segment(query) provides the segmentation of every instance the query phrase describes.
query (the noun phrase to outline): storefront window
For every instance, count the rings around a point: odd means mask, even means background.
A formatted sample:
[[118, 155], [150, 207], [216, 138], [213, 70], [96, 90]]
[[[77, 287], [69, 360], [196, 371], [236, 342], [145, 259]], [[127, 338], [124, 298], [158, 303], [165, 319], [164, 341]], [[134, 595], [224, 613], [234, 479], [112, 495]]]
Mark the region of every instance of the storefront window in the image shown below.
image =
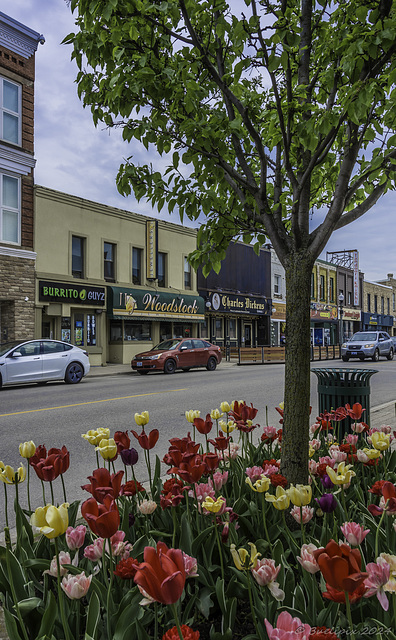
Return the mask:
[[86, 318], [87, 332], [87, 346], [96, 346], [96, 316], [93, 314], [87, 314]]
[[173, 328], [173, 333], [175, 338], [187, 338], [192, 336], [192, 327], [191, 323], [174, 323]]
[[237, 323], [236, 319], [229, 319], [229, 335], [230, 339], [236, 339], [237, 335]]
[[215, 321], [215, 337], [218, 338], [222, 338], [223, 336], [223, 319], [221, 318], [216, 318]]
[[200, 325], [200, 336], [203, 338], [209, 338], [209, 323], [208, 319], [205, 319]]
[[[67, 342], [71, 342], [71, 318], [69, 317], [62, 317], [61, 322], [61, 340]], [[42, 336], [45, 337], [50, 337], [48, 336]]]
[[122, 322], [120, 321], [116, 321], [112, 320], [110, 323], [110, 340], [111, 342], [115, 342], [122, 341]]
[[77, 346], [84, 346], [84, 314], [74, 314], [74, 344]]
[[161, 341], [172, 338], [172, 324], [169, 322], [161, 322], [160, 325], [160, 339]]
[[138, 322], [124, 321], [124, 341], [151, 341], [151, 323], [147, 322]]

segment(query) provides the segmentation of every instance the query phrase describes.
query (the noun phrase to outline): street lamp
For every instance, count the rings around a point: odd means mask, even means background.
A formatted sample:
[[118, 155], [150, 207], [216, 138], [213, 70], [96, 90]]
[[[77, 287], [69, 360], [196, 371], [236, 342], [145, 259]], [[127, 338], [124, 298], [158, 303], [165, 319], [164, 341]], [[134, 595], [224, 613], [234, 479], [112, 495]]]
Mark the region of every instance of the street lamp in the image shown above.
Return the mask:
[[339, 327], [339, 343], [342, 344], [343, 342], [343, 307], [344, 297], [343, 293], [340, 293], [338, 298], [339, 306], [339, 314], [340, 318]]

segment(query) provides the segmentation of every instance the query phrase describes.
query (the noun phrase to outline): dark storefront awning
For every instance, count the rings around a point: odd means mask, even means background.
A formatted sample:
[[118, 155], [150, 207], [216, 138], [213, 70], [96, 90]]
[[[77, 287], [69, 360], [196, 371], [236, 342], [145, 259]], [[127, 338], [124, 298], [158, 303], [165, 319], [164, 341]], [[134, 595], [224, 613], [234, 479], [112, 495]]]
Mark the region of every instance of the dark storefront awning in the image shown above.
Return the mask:
[[185, 295], [181, 293], [171, 293], [159, 291], [142, 289], [133, 289], [118, 287], [108, 287], [107, 302], [108, 300], [107, 312], [109, 317], [115, 319], [144, 320], [166, 320], [196, 322], [204, 322], [205, 302], [202, 297], [191, 295]]

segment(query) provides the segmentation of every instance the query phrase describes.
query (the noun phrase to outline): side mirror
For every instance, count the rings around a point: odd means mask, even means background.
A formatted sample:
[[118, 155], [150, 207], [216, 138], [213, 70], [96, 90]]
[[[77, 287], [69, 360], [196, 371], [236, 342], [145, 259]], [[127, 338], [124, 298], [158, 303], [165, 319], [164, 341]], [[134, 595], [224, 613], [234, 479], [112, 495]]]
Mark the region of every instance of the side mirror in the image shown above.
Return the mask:
[[11, 355], [11, 357], [21, 357], [24, 355], [19, 351], [18, 350], [14, 351]]
[[188, 349], [188, 347], [186, 346], [181, 346], [180, 349], [180, 351], [184, 351]]

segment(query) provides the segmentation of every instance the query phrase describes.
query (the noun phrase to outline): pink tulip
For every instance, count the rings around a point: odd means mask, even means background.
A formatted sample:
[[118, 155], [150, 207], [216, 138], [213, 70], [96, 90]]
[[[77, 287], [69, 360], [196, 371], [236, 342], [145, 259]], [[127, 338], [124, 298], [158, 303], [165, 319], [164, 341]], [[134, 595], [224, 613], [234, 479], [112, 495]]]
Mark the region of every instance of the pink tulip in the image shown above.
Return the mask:
[[262, 467], [254, 466], [255, 467], [250, 467], [246, 468], [245, 472], [246, 474], [250, 479], [253, 484], [258, 480], [260, 479], [262, 474], [263, 474], [263, 469]]
[[[312, 518], [314, 514], [314, 509], [310, 507], [306, 506], [302, 506], [302, 518], [303, 524], [307, 524]], [[301, 516], [300, 507], [296, 506], [291, 510], [291, 512], [290, 513], [295, 520], [299, 523], [301, 522]]]
[[308, 544], [303, 544], [301, 548], [300, 555], [297, 559], [298, 561], [305, 570], [310, 573], [313, 574], [320, 570], [319, 566], [314, 556], [313, 552], [317, 550], [317, 546], [312, 543]]
[[263, 429], [263, 434], [268, 438], [275, 438], [275, 437], [277, 434], [278, 429], [276, 427], [272, 426], [265, 426]]
[[367, 598], [376, 595], [382, 607], [385, 611], [388, 611], [389, 603], [383, 588], [389, 580], [390, 576], [390, 565], [382, 558], [377, 558], [376, 563], [370, 563], [366, 565], [366, 570], [369, 575], [364, 581], [364, 585], [368, 589], [363, 596]]
[[80, 599], [86, 595], [89, 589], [92, 580], [92, 576], [86, 577], [84, 571], [77, 575], [71, 575], [65, 576], [62, 580], [61, 586], [63, 590], [70, 599]]
[[323, 457], [319, 457], [319, 464], [326, 464], [326, 465], [331, 467], [334, 468], [336, 461], [332, 458], [329, 456], [325, 456]]
[[370, 529], [364, 530], [363, 526], [357, 523], [353, 522], [345, 522], [340, 528], [346, 539], [349, 544], [355, 546], [359, 546], [370, 531]]
[[313, 459], [309, 459], [309, 473], [313, 475], [316, 475], [317, 473], [318, 463], [314, 460]]
[[80, 525], [75, 528], [71, 527], [67, 528], [65, 536], [67, 545], [70, 550], [75, 550], [80, 548], [83, 546], [87, 529], [85, 525]]
[[195, 492], [191, 489], [188, 493], [189, 497], [195, 498], [195, 494], [198, 502], [199, 509], [202, 502], [208, 497], [215, 498], [215, 492], [212, 485], [208, 483], [195, 483]]
[[199, 575], [197, 569], [197, 559], [183, 552], [184, 568], [185, 568], [186, 578], [191, 578], [196, 577]]
[[[72, 564], [70, 555], [68, 552], [60, 551], [58, 558], [59, 558], [60, 572], [61, 577], [67, 574], [68, 570], [61, 565]], [[50, 569], [43, 572], [46, 573], [56, 578], [58, 574], [57, 561], [56, 556], [54, 556], [50, 564]]]
[[[125, 542], [125, 532], [118, 530], [110, 539], [111, 547], [113, 556], [118, 556], [122, 559], [125, 559], [129, 557], [132, 550], [132, 544]], [[106, 551], [109, 552], [108, 541], [106, 541]]]
[[225, 485], [228, 480], [228, 471], [226, 471], [222, 473], [220, 471], [216, 471], [213, 475], [213, 483], [216, 491], [220, 491], [221, 488]]
[[360, 462], [365, 463], [367, 463], [369, 460], [368, 456], [366, 455], [362, 449], [358, 449], [357, 452], [357, 458]]
[[358, 435], [356, 434], [348, 434], [345, 439], [348, 444], [356, 446], [356, 445], [358, 441]]
[[273, 465], [269, 464], [267, 464], [263, 467], [262, 472], [263, 474], [269, 477], [271, 475], [279, 472], [279, 470], [278, 466]]
[[336, 445], [332, 445], [329, 447], [329, 451], [332, 459], [337, 463], [341, 462], [345, 462], [347, 458], [347, 453], [340, 451], [338, 446]]
[[102, 538], [96, 538], [91, 545], [87, 546], [84, 550], [84, 557], [85, 557], [94, 562], [102, 560], [104, 539]]
[[366, 427], [365, 423], [352, 423], [351, 426], [352, 431], [359, 434], [363, 432], [366, 428]]
[[270, 591], [276, 600], [280, 601], [284, 599], [285, 594], [279, 587], [279, 583], [275, 581], [281, 568], [281, 565], [276, 566], [274, 559], [265, 559], [258, 560], [254, 568], [251, 569], [252, 574], [257, 583], [261, 586], [267, 586]]
[[320, 449], [321, 445], [321, 441], [318, 439], [312, 439], [309, 443], [310, 446], [316, 451], [317, 451]]
[[277, 617], [277, 626], [274, 628], [265, 618], [265, 624], [269, 640], [309, 640], [309, 636], [312, 628], [307, 624], [303, 624], [299, 618], [293, 618], [288, 612], [284, 611]]

